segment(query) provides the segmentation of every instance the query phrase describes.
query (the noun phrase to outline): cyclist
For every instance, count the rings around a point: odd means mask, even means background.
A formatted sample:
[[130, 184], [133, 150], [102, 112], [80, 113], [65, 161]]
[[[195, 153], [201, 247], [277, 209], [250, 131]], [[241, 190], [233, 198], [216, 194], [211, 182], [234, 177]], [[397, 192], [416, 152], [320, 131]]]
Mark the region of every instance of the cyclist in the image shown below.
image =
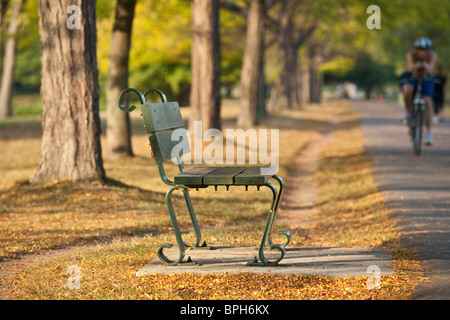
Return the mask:
[[[406, 64], [407, 68], [401, 77], [401, 87], [405, 103], [406, 115], [406, 120], [408, 124], [411, 121], [413, 96], [414, 91], [417, 85], [417, 81], [413, 78], [432, 76], [432, 71], [434, 70], [437, 59], [437, 53], [432, 48], [432, 44], [431, 40], [425, 37], [419, 37], [414, 44], [415, 48], [406, 54]], [[431, 132], [432, 112], [432, 101], [434, 93], [434, 82], [429, 79], [422, 81], [422, 95], [425, 102], [425, 123], [427, 131], [426, 134], [426, 145], [432, 145], [433, 141]]]

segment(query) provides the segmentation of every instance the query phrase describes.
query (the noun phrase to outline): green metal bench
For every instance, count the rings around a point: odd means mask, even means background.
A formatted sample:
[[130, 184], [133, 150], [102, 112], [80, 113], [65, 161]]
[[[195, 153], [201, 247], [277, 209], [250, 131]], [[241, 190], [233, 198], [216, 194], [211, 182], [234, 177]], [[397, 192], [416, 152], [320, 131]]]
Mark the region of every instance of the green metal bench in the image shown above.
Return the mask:
[[[177, 102], [167, 102], [166, 96], [160, 91], [156, 89], [149, 89], [143, 93], [133, 88], [127, 88], [119, 96], [119, 107], [122, 111], [130, 112], [137, 108], [133, 105], [127, 108], [124, 102], [126, 96], [130, 93], [135, 93], [139, 98], [141, 105], [141, 114], [144, 120], [144, 126], [148, 133], [153, 156], [158, 167], [160, 176], [163, 182], [171, 187], [168, 191], [165, 198], [179, 250], [178, 260], [172, 261], [162, 252], [167, 248], [171, 248], [173, 244], [164, 244], [159, 247], [157, 254], [160, 260], [165, 264], [169, 265], [192, 264], [192, 260], [184, 261], [186, 247], [193, 249], [215, 249], [205, 243], [201, 244], [201, 234], [189, 194], [189, 189], [196, 189], [214, 186], [217, 191], [217, 186], [224, 186], [228, 189], [232, 185], [244, 186], [248, 191], [248, 186], [256, 186], [258, 191], [262, 185], [268, 187], [272, 192], [273, 198], [259, 249], [259, 263], [256, 259], [248, 264], [254, 266], [276, 266], [283, 258], [291, 236], [289, 232], [279, 232], [286, 237], [286, 242], [282, 245], [273, 243], [270, 236], [272, 228], [283, 191], [284, 185], [283, 179], [276, 175], [276, 168], [264, 166], [235, 166], [213, 167], [195, 167], [186, 171], [181, 156], [190, 152], [186, 131], [181, 131], [182, 141], [172, 141], [172, 133], [177, 129], [183, 128], [184, 125], [179, 106]], [[176, 217], [171, 198], [174, 190], [182, 190], [196, 237], [195, 245], [189, 246], [183, 240], [181, 236], [189, 231], [181, 231]], [[165, 175], [164, 162], [176, 158], [180, 172], [171, 180]], [[269, 261], [264, 254], [265, 249], [280, 251], [280, 257], [273, 261]], [[154, 93], [158, 94], [162, 101], [161, 103], [146, 103], [148, 96]], [[273, 178], [279, 182], [279, 191], [269, 180]], [[177, 154], [172, 154], [176, 144], [181, 151]]]

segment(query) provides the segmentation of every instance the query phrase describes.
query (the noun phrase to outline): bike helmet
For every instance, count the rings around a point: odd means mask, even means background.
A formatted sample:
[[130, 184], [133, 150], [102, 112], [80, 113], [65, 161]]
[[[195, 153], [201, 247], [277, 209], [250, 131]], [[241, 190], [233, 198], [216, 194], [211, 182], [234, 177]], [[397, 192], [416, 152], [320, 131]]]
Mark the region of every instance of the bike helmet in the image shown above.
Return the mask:
[[417, 38], [414, 44], [415, 46], [415, 48], [424, 49], [428, 49], [432, 48], [432, 43], [430, 39], [426, 37], [419, 37], [421, 38]]

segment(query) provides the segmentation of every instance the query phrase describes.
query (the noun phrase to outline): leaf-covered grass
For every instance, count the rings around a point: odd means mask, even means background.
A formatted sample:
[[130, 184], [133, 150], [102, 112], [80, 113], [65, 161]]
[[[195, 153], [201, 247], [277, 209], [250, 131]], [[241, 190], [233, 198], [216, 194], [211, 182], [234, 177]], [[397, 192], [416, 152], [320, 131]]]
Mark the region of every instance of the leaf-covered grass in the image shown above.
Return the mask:
[[[106, 246], [54, 260], [35, 268], [30, 269], [16, 278], [16, 299], [116, 299], [139, 300], [143, 299], [180, 300], [217, 300], [221, 299], [242, 300], [297, 300], [320, 299], [346, 299], [359, 300], [382, 299], [404, 299], [408, 292], [408, 278], [399, 279], [398, 275], [383, 276], [381, 280], [381, 289], [367, 289], [367, 277], [335, 277], [295, 275], [253, 274], [249, 273], [235, 274], [211, 274], [207, 275], [189, 274], [161, 274], [136, 277], [135, 272], [142, 264], [147, 262], [155, 248], [151, 243], [155, 242], [147, 238], [137, 238], [124, 241], [117, 240]], [[81, 290], [70, 290], [66, 287], [68, 276], [67, 267], [75, 264], [81, 268]], [[152, 240], [165, 241], [159, 237]]]

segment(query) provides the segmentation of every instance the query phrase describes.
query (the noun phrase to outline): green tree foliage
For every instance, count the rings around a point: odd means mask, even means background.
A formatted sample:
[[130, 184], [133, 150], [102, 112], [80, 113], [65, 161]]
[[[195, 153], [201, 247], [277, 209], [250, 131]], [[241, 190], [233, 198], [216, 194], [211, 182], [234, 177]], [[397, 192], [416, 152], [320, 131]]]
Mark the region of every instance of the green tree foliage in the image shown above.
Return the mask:
[[372, 89], [383, 89], [386, 84], [389, 84], [396, 80], [394, 67], [391, 65], [381, 63], [375, 60], [368, 54], [363, 52], [364, 53], [359, 54], [354, 65], [352, 70], [347, 73], [346, 77], [348, 80], [353, 82], [360, 87], [364, 89], [366, 98], [368, 100], [371, 96]]
[[[372, 71], [380, 73], [378, 66], [393, 66], [398, 77], [405, 67], [405, 54], [412, 47], [415, 38], [421, 36], [430, 37], [439, 56], [438, 64], [443, 64], [446, 70], [450, 72], [450, 60], [445, 58], [450, 55], [450, 1], [434, 0], [393, 0], [389, 1], [375, 0], [302, 0], [297, 3], [299, 10], [292, 18], [297, 32], [304, 31], [309, 25], [318, 24], [311, 42], [307, 42], [298, 49], [304, 69], [311, 63], [306, 55], [312, 43], [320, 48], [317, 52], [330, 54], [322, 62], [319, 70], [333, 76], [326, 79], [340, 78], [352, 70], [352, 78], [356, 73], [353, 66], [361, 67], [361, 55], [365, 56], [371, 64]], [[167, 93], [172, 99], [178, 99], [183, 105], [188, 103], [190, 80], [190, 51], [191, 47], [190, 0], [139, 0], [136, 10], [130, 59], [130, 85], [144, 90], [149, 87], [158, 87]], [[38, 18], [37, 1], [27, 1], [24, 11], [21, 31], [17, 34], [18, 40], [17, 56], [14, 82], [20, 86], [38, 90], [40, 83], [40, 45], [38, 31]], [[242, 62], [246, 21], [242, 15], [222, 9], [220, 14], [222, 85], [231, 87], [239, 84]], [[105, 86], [115, 1], [107, 0], [97, 0], [98, 62], [101, 94]], [[379, 5], [381, 12], [381, 29], [368, 30], [366, 23], [369, 14], [365, 12], [369, 5]], [[280, 69], [278, 57], [269, 51], [266, 61], [267, 78], [271, 83]], [[266, 44], [271, 48], [276, 47], [279, 34], [272, 25], [266, 32]], [[275, 0], [275, 4], [271, 11], [271, 22], [277, 23], [280, 0]], [[246, 8], [249, 2], [244, 0], [228, 0]], [[7, 23], [10, 16], [8, 12], [5, 17]]]
[[40, 58], [41, 46], [39, 38], [39, 28], [38, 1], [27, 1], [22, 16], [22, 23], [20, 32], [16, 35], [18, 40], [16, 54], [16, 63], [14, 73], [14, 82], [19, 84], [26, 88], [23, 89], [37, 91], [39, 89], [41, 78], [41, 65]]
[[414, 0], [396, 0], [380, 5], [382, 12], [382, 21], [383, 31], [379, 36], [378, 41], [380, 46], [386, 54], [388, 59], [394, 62], [399, 72], [405, 68], [405, 57], [406, 51], [410, 50], [413, 46], [414, 41], [417, 37], [426, 36], [430, 38], [433, 42], [435, 49], [441, 58], [438, 63], [443, 64], [447, 69], [450, 68], [450, 61], [446, 58], [450, 53], [450, 28], [449, 24], [450, 16], [450, 1], [430, 0], [426, 1]]
[[[132, 43], [130, 53], [130, 78], [129, 85], [140, 89], [144, 91], [149, 88], [159, 88], [169, 96], [180, 100], [185, 103], [189, 91], [190, 73], [190, 6], [188, 1], [180, 0], [148, 0], [146, 1], [138, 1], [133, 26]], [[98, 52], [100, 78], [106, 78], [109, 44], [112, 27], [112, 10], [108, 8], [110, 14], [100, 21], [98, 28], [100, 45]], [[98, 3], [111, 1], [102, 0]]]

